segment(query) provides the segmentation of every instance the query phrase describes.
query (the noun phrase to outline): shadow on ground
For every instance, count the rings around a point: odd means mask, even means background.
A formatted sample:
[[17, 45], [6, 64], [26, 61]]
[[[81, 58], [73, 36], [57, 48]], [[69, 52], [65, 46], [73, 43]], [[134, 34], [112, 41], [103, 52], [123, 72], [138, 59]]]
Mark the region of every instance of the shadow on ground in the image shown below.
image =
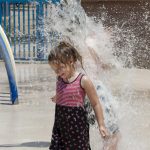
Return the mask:
[[0, 148], [13, 147], [41, 147], [41, 148], [45, 147], [49, 147], [50, 143], [51, 142], [38, 141], [34, 141], [36, 142], [29, 142], [18, 144], [8, 144], [0, 145]]

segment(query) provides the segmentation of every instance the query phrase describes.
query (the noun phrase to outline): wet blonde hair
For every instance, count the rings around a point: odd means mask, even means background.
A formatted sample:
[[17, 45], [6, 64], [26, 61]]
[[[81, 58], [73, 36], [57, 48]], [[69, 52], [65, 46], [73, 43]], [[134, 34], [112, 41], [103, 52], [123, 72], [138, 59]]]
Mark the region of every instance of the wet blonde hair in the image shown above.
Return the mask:
[[82, 68], [84, 69], [83, 66], [83, 62], [82, 57], [79, 53], [76, 48], [75, 48], [70, 44], [64, 41], [63, 41], [59, 43], [59, 45], [52, 50], [51, 50], [49, 55], [48, 58], [48, 62], [51, 63], [59, 64], [62, 63], [66, 65], [66, 64], [70, 64], [70, 62], [74, 62], [74, 63], [78, 61], [80, 62]]

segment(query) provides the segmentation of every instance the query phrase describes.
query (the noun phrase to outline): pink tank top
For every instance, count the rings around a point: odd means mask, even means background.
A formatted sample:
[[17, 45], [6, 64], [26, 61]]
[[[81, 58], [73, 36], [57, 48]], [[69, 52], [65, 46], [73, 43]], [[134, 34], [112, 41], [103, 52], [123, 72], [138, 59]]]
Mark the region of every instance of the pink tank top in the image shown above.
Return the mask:
[[83, 88], [81, 86], [81, 80], [83, 76], [84, 75], [80, 73], [77, 77], [73, 82], [69, 83], [64, 82], [62, 78], [58, 77], [57, 83], [56, 86], [57, 97], [56, 104], [66, 106], [79, 107], [79, 106], [83, 107], [83, 105], [85, 97], [85, 92]]

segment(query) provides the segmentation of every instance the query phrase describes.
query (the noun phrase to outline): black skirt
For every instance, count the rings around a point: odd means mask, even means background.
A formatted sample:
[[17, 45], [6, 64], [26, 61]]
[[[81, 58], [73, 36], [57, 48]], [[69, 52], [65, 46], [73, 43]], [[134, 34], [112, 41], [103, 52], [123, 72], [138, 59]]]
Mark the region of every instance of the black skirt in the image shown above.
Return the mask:
[[89, 137], [89, 124], [87, 118], [86, 111], [81, 107], [73, 107], [56, 105], [55, 114], [55, 118], [52, 136], [51, 143], [49, 149], [52, 150], [91, 150], [90, 146]]

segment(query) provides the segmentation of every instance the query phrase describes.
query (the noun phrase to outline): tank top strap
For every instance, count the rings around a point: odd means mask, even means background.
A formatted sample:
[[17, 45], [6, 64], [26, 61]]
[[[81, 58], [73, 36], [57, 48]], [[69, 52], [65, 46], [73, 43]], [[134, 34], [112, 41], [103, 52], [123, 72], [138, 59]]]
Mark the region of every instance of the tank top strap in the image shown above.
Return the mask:
[[86, 75], [82, 73], [79, 73], [79, 74], [76, 80], [80, 85], [81, 89], [82, 88], [81, 83], [82, 77]]
[[78, 82], [80, 85], [81, 87], [81, 81], [82, 77], [86, 74], [80, 73], [79, 73], [75, 80], [69, 83], [65, 82], [62, 78], [58, 76], [57, 79], [57, 83], [62, 83], [60, 82], [67, 84], [73, 84]]

